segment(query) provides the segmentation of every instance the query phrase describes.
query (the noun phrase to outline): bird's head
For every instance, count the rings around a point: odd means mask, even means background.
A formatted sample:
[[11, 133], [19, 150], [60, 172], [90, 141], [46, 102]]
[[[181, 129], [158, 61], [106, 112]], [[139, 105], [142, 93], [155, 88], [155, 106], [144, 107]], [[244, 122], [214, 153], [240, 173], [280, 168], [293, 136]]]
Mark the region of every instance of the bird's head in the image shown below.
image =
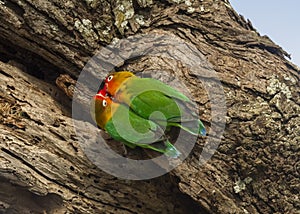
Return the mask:
[[93, 98], [91, 104], [91, 114], [93, 118], [96, 122], [98, 126], [102, 129], [104, 129], [106, 123], [111, 119], [113, 112], [112, 107], [113, 103], [110, 97], [106, 96], [106, 94], [105, 89], [101, 89]]
[[104, 81], [105, 83], [106, 91], [109, 95], [110, 96], [114, 96], [122, 84], [130, 78], [134, 76], [135, 76], [132, 72], [126, 71], [122, 71], [118, 72], [115, 72], [111, 73], [106, 77]]

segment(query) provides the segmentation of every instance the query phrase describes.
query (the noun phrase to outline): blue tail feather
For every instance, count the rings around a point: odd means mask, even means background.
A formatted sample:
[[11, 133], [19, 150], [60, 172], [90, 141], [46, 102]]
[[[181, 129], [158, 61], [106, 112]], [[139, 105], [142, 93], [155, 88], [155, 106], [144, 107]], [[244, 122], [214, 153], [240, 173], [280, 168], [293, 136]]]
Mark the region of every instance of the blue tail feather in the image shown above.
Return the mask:
[[178, 158], [181, 154], [175, 147], [175, 146], [168, 141], [166, 141], [165, 144], [167, 148], [166, 149], [166, 153], [165, 151], [166, 156], [173, 158]]

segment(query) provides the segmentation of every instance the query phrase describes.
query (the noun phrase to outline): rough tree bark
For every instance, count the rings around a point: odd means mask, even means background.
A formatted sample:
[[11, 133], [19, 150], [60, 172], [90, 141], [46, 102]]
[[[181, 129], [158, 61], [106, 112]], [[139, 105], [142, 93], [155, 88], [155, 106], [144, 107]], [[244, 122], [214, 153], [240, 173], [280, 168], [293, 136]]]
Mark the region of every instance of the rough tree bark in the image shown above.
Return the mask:
[[[182, 1], [178, 0], [131, 0], [105, 1], [91, 0], [42, 1], [26, 0], [0, 0], [0, 113], [0, 159], [0, 212], [15, 213], [280, 213], [300, 213], [299, 185], [300, 169], [299, 155], [300, 129], [300, 77], [299, 68], [284, 58], [289, 55], [266, 36], [260, 36], [252, 26], [234, 11], [227, 0]], [[176, 36], [194, 44], [213, 66], [222, 82], [226, 98], [227, 108], [226, 128], [221, 144], [211, 160], [203, 166], [198, 165], [202, 142], [198, 142], [189, 158], [170, 173], [155, 179], [143, 181], [130, 181], [117, 179], [103, 172], [92, 164], [83, 153], [73, 129], [71, 117], [71, 101], [72, 87], [88, 59], [101, 47], [116, 39], [142, 33], [149, 33], [155, 31]], [[189, 75], [188, 70], [175, 68], [166, 60], [154, 62], [147, 58], [127, 63], [121, 67], [136, 71], [140, 71], [163, 68], [173, 70], [187, 83], [202, 112], [207, 112], [200, 117], [209, 127], [210, 119], [209, 101], [205, 93], [199, 89], [194, 76]], [[92, 124], [85, 123], [87, 134]]]

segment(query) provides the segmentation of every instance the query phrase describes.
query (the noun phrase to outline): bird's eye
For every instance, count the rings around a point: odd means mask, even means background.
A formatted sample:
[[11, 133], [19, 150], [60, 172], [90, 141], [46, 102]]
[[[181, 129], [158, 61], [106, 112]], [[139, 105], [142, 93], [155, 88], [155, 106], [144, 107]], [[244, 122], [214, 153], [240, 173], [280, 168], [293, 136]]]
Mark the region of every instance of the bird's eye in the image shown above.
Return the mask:
[[107, 77], [107, 81], [109, 82], [113, 79], [113, 75], [111, 75]]
[[107, 105], [107, 104], [106, 100], [103, 100], [102, 104], [105, 108]]

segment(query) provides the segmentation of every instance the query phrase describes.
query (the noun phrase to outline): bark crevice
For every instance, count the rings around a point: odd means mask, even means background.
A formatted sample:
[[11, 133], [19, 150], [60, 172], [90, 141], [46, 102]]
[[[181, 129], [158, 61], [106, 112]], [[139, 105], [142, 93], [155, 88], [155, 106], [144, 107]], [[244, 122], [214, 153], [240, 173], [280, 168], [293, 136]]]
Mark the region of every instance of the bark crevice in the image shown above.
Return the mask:
[[[0, 170], [0, 212], [21, 213], [181, 213], [298, 213], [300, 209], [298, 196], [300, 191], [299, 177], [300, 169], [299, 159], [300, 125], [300, 73], [298, 67], [285, 59], [290, 55], [266, 36], [260, 36], [249, 21], [237, 14], [226, 0], [180, 1], [156, 1], [98, 0], [82, 2], [76, 0], [58, 1], [5, 0], [0, 3]], [[204, 165], [200, 164], [204, 140], [199, 139], [189, 157], [178, 167], [166, 175], [146, 181], [127, 181], [115, 178], [98, 169], [85, 155], [79, 143], [71, 116], [71, 108], [76, 80], [87, 61], [101, 48], [112, 41], [144, 33], [165, 33], [193, 44], [204, 56], [218, 76], [224, 90], [227, 110], [225, 131], [220, 145], [210, 161]], [[198, 78], [216, 86], [216, 79], [193, 75], [182, 63], [162, 57], [145, 56], [128, 60], [116, 70], [125, 69], [150, 75], [157, 70], [168, 70], [186, 84], [199, 107], [200, 117], [209, 129], [211, 122], [211, 110], [210, 101]], [[91, 137], [93, 125], [79, 120], [83, 125], [87, 139]], [[133, 157], [143, 157], [142, 150], [128, 150]], [[112, 147], [120, 148], [120, 143], [111, 141]], [[143, 47], [142, 50], [151, 51], [153, 47]], [[128, 47], [128, 54], [133, 53], [132, 47]], [[209, 69], [205, 63], [200, 69]]]

